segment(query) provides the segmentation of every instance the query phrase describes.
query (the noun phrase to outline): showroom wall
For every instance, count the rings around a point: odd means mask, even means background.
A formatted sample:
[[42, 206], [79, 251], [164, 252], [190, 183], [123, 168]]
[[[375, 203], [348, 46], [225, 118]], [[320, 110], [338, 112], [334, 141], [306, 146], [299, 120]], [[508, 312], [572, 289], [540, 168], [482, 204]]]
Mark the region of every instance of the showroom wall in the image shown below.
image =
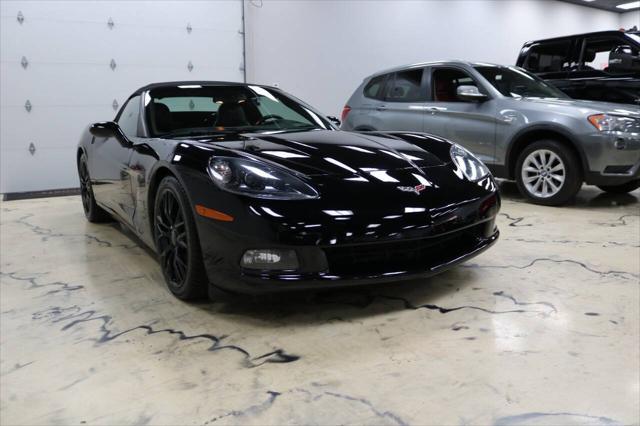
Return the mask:
[[222, 1], [96, 1], [47, 1], [3, 0], [0, 4], [0, 76], [0, 193], [78, 187], [75, 160], [76, 145], [85, 126], [92, 122], [113, 119], [117, 109], [135, 89], [150, 82], [159, 81], [193, 79], [243, 80], [242, 2], [238, 0]]
[[634, 26], [640, 28], [640, 10], [635, 11], [627, 12], [620, 15], [620, 27], [626, 29], [630, 28]]
[[307, 101], [327, 114], [338, 115], [347, 99], [365, 76], [382, 69], [409, 63], [452, 58], [514, 64], [522, 43], [532, 39], [599, 30], [618, 29], [621, 24], [620, 14], [557, 1], [527, 0], [335, 1], [308, 1], [251, 0], [246, 2], [248, 81], [267, 84], [275, 84]]

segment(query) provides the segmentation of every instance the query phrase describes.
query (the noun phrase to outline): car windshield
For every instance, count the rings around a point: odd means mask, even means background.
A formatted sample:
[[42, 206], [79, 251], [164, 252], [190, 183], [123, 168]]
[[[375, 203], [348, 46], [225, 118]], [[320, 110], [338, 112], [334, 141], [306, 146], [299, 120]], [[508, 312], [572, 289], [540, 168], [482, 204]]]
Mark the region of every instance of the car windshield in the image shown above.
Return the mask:
[[480, 74], [504, 96], [516, 98], [526, 97], [545, 98], [567, 98], [567, 95], [539, 78], [517, 67], [493, 66], [483, 66], [474, 67]]
[[150, 133], [155, 137], [185, 137], [224, 133], [297, 131], [317, 129], [333, 129], [328, 121], [309, 107], [276, 89], [251, 85], [207, 85], [187, 84], [178, 86], [164, 87], [150, 90], [145, 99], [145, 113]]

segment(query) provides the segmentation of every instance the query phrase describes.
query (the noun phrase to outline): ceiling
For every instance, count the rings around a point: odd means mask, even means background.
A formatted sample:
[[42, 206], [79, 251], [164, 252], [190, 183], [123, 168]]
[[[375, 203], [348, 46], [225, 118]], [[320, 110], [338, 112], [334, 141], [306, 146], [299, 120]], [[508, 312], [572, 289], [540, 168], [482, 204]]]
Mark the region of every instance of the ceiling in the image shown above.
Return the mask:
[[561, 0], [563, 1], [584, 6], [596, 8], [616, 12], [621, 13], [632, 10], [636, 10], [640, 9], [640, 7], [625, 10], [616, 7], [617, 5], [631, 2], [632, 0], [595, 0], [591, 1], [579, 0]]

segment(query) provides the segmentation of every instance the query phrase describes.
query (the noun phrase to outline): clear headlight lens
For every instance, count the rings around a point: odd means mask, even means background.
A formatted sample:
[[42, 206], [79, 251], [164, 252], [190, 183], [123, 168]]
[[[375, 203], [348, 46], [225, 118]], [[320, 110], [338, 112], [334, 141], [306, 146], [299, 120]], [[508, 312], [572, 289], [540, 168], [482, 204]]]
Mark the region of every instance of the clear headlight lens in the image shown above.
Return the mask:
[[489, 171], [487, 167], [470, 152], [461, 146], [456, 144], [451, 147], [450, 152], [451, 158], [456, 168], [454, 171], [460, 178], [465, 177], [472, 182], [476, 182], [484, 178], [489, 175]]
[[211, 157], [209, 164], [208, 171], [215, 184], [222, 189], [234, 193], [241, 194], [257, 198], [295, 200], [317, 198], [318, 194], [316, 190], [292, 174], [271, 165], [250, 159], [229, 157]]
[[640, 121], [631, 117], [618, 116], [607, 114], [596, 114], [588, 117], [588, 121], [597, 129], [600, 131], [627, 132], [632, 133], [640, 131]]

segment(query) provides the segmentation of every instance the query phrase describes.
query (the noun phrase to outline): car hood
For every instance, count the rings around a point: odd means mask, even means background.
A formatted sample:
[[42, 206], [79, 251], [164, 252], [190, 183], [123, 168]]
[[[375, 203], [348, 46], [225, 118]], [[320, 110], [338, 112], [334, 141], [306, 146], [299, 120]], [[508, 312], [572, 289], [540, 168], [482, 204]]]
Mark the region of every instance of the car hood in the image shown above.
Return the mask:
[[580, 114], [586, 116], [601, 113], [605, 113], [640, 118], [640, 107], [632, 105], [594, 101], [571, 99], [547, 98], [520, 98], [510, 100], [516, 104], [526, 103], [530, 106], [536, 106], [549, 112], [568, 113]]
[[[228, 140], [213, 142], [216, 146], [281, 165], [306, 175], [328, 175], [349, 176], [376, 173], [376, 171], [408, 169], [425, 169], [430, 167], [441, 166], [448, 162], [448, 148], [446, 152], [447, 158], [444, 158], [442, 145], [437, 155], [428, 150], [428, 137], [422, 136], [426, 141], [420, 146], [396, 136], [381, 134], [354, 133], [342, 131], [315, 130], [302, 132], [287, 132], [267, 134], [244, 134], [237, 140]], [[440, 146], [444, 141], [440, 140]], [[412, 135], [418, 137], [422, 135]]]

